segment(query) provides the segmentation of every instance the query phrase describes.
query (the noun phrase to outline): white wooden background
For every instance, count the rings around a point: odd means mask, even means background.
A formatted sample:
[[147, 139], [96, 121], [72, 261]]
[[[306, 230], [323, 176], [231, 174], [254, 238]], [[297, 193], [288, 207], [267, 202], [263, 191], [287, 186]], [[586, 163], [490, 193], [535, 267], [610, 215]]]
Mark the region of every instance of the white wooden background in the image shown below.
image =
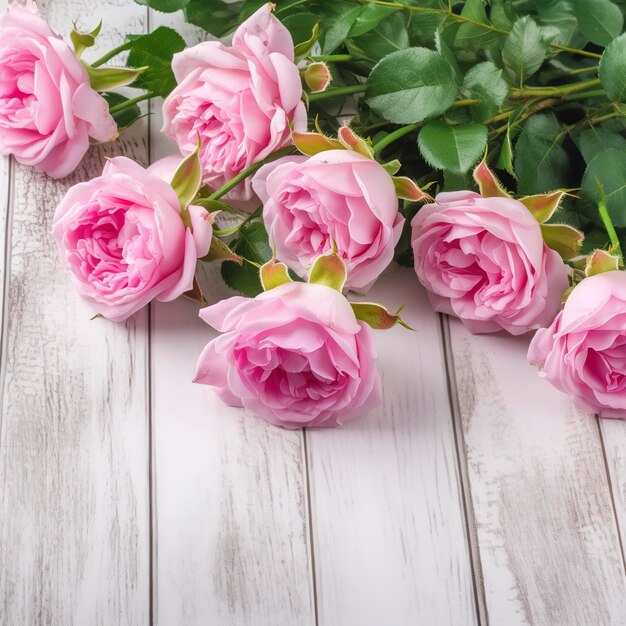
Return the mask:
[[[568, 400], [539, 379], [524, 358], [528, 339], [469, 335], [458, 322], [434, 315], [410, 270], [396, 270], [373, 294], [392, 308], [407, 301], [406, 320], [417, 332], [397, 328], [378, 335], [386, 403], [376, 412], [339, 430], [292, 432], [271, 427], [240, 410], [224, 407], [208, 388], [190, 384], [196, 356], [212, 335], [192, 302], [158, 303], [122, 325], [91, 319], [90, 309], [78, 300], [59, 261], [49, 232], [54, 208], [69, 185], [100, 172], [104, 155], [124, 153], [145, 164], [172, 149], [159, 135], [158, 102], [152, 116], [125, 134], [116, 145], [94, 148], [74, 176], [58, 183], [5, 159], [0, 161], [1, 321], [0, 380], [0, 622], [3, 626], [58, 625], [127, 625], [374, 626], [494, 624], [579, 625], [626, 624], [626, 582], [623, 538], [626, 534], [626, 422], [598, 420], [575, 411]], [[199, 32], [183, 27], [178, 17], [151, 13], [129, 0], [47, 0], [40, 5], [57, 30], [67, 32], [74, 18], [85, 28], [105, 19], [98, 53], [120, 42], [124, 32], [145, 32], [161, 23], [180, 26], [189, 44], [199, 41]], [[215, 300], [225, 294], [209, 267], [206, 278]]]

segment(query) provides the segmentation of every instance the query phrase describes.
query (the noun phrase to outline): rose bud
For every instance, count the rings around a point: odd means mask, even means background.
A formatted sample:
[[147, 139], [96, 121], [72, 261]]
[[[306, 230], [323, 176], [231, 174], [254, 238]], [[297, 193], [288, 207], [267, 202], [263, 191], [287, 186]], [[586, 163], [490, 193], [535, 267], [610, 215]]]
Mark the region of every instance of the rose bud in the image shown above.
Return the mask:
[[399, 204], [392, 178], [379, 163], [358, 153], [347, 150], [327, 150], [311, 157], [297, 156], [280, 159], [262, 167], [253, 178], [253, 188], [264, 204], [263, 217], [272, 247], [276, 249], [277, 257], [302, 277], [306, 277], [315, 258], [335, 248], [348, 267], [346, 287], [365, 292], [392, 260], [395, 246], [401, 234], [404, 218], [399, 212]]
[[122, 321], [154, 299], [169, 302], [192, 288], [197, 257], [206, 255], [210, 246], [212, 230], [210, 215], [200, 207], [189, 205], [183, 217], [183, 208], [172, 186], [157, 175], [164, 169], [158, 162], [154, 167], [156, 174], [125, 157], [117, 157], [107, 162], [101, 176], [71, 188], [56, 210], [53, 225], [53, 233], [63, 258], [71, 271], [79, 294], [91, 302], [100, 314], [114, 321]]
[[307, 66], [304, 72], [304, 80], [311, 93], [319, 93], [325, 91], [330, 84], [332, 79], [329, 67], [323, 62], [313, 62]]
[[18, 162], [30, 166], [55, 178], [63, 178], [75, 169], [88, 149], [90, 137], [101, 142], [113, 140], [118, 135], [114, 119], [109, 115], [107, 102], [91, 87], [87, 72], [67, 43], [52, 31], [45, 21], [41, 18], [33, 1], [28, 0], [24, 6], [12, 2], [0, 18], [0, 154], [13, 155]]
[[558, 254], [544, 244], [539, 223], [521, 202], [507, 197], [484, 197], [469, 191], [438, 194], [434, 203], [423, 206], [412, 221], [412, 243], [417, 277], [428, 292], [429, 298], [435, 310], [459, 317], [473, 333], [493, 332], [503, 329], [515, 335], [550, 324], [559, 309], [562, 295], [568, 287], [568, 270]]
[[538, 330], [529, 346], [528, 361], [540, 367], [540, 375], [545, 378], [554, 386], [572, 397], [577, 407], [584, 411], [610, 418], [626, 418], [626, 272], [614, 270], [585, 278], [573, 290], [566, 301], [564, 307], [549, 327]]
[[[164, 133], [177, 143], [181, 152], [186, 155], [194, 150], [199, 134], [202, 144], [200, 156], [204, 172], [204, 181], [214, 187], [221, 186], [241, 171], [291, 142], [291, 129], [307, 130], [306, 110], [302, 101], [302, 86], [298, 69], [294, 62], [294, 48], [290, 33], [271, 13], [270, 5], [264, 5], [235, 31], [231, 47], [215, 41], [201, 43], [174, 55], [172, 66], [178, 85], [164, 103]], [[228, 194], [229, 199], [249, 200], [254, 196], [248, 179]]]
[[223, 334], [210, 342], [205, 348], [198, 361], [194, 382], [210, 385], [228, 405], [244, 407], [270, 423], [288, 428], [336, 426], [363, 415], [380, 404], [382, 398], [381, 381], [375, 365], [376, 351], [371, 328], [364, 322], [358, 321], [350, 304], [341, 293], [326, 285], [295, 282], [287, 282], [253, 298], [233, 297], [201, 310], [200, 317]]

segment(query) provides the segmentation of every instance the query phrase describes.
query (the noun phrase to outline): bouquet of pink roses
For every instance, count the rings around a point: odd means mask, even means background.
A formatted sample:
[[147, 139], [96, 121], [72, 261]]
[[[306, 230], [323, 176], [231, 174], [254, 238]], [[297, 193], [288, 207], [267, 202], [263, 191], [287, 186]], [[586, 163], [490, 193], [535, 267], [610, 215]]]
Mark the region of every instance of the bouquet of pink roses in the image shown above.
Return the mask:
[[[211, 39], [188, 49], [178, 33], [164, 26], [147, 35], [132, 35], [99, 60], [84, 60], [101, 30], [70, 32], [71, 45], [50, 29], [32, 0], [12, 4], [0, 18], [0, 152], [55, 178], [75, 170], [92, 141], [108, 142], [141, 117], [141, 101], [163, 98], [163, 131], [179, 152], [146, 168], [122, 156], [107, 160], [99, 177], [73, 186], [56, 209], [53, 233], [79, 293], [104, 317], [121, 322], [156, 298], [165, 302], [186, 294], [204, 301], [194, 277], [198, 263], [220, 263], [223, 282], [241, 294], [200, 310], [200, 317], [221, 333], [200, 353], [194, 381], [212, 386], [227, 404], [246, 407], [269, 422], [289, 428], [338, 425], [364, 414], [380, 403], [382, 391], [372, 331], [405, 323], [382, 303], [349, 301], [350, 291], [365, 295], [392, 262], [410, 265], [426, 291], [435, 310], [459, 317], [472, 332], [535, 333], [527, 356], [549, 382], [570, 395], [580, 408], [607, 417], [626, 417], [626, 280], [621, 244], [626, 238], [626, 35], [622, 34], [626, 5], [604, 0], [468, 0], [464, 1], [286, 0], [275, 5], [253, 0], [135, 0], [161, 11], [183, 10], [188, 21], [207, 30]], [[125, 53], [125, 65], [110, 67], [108, 62]], [[140, 94], [129, 98], [119, 88], [138, 89]]]

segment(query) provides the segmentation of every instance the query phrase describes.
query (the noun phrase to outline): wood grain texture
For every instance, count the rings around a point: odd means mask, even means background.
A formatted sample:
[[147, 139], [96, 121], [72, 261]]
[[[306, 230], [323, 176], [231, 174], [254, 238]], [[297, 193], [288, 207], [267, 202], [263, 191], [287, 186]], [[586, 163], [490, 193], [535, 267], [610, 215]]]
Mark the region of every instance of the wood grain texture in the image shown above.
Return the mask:
[[540, 379], [525, 358], [528, 339], [505, 336], [471, 336], [457, 320], [450, 320], [450, 337], [458, 395], [458, 416], [462, 433], [474, 514], [488, 619], [490, 624], [626, 624], [626, 600], [624, 570], [601, 444], [595, 418], [577, 412], [565, 396]]
[[306, 431], [310, 474], [319, 623], [325, 626], [399, 624], [475, 624], [477, 619], [456, 452], [438, 317], [430, 308], [411, 270], [398, 270], [383, 278], [368, 297], [393, 309], [407, 303], [402, 316], [417, 331], [411, 332], [400, 327], [376, 333], [385, 398], [382, 408], [334, 431]]
[[[11, 165], [9, 157], [0, 157], [0, 338], [2, 334], [4, 303], [4, 293], [5, 269], [8, 259], [8, 248], [6, 224], [9, 210], [11, 187], [10, 185], [11, 175], [10, 171]], [[3, 10], [1, 0], [0, 2], [0, 11]]]
[[[152, 304], [152, 382], [155, 506], [154, 598], [156, 623], [165, 626], [176, 624], [194, 625], [305, 626], [314, 625], [314, 606], [302, 433], [274, 428], [240, 409], [225, 406], [209, 388], [191, 383], [196, 361], [204, 345], [216, 334], [198, 318], [198, 305], [184, 299], [171, 303]], [[208, 301], [213, 302], [233, 294], [221, 283], [218, 264], [204, 265], [199, 273]], [[191, 46], [201, 39], [201, 31], [182, 24], [176, 15], [151, 14], [152, 28], [162, 23], [178, 28]], [[157, 131], [161, 127], [158, 101], [152, 123], [152, 153], [154, 159], [173, 152], [176, 148]]]
[[599, 419], [599, 424], [610, 483], [614, 508], [618, 526], [625, 571], [626, 569], [626, 420]]
[[[63, 181], [54, 181], [18, 164], [13, 169], [13, 193], [7, 226], [10, 262], [6, 268], [5, 314], [1, 371], [0, 495], [0, 623], [7, 626], [45, 624], [147, 624], [149, 617], [149, 524], [147, 376], [147, 316], [141, 313], [121, 326], [102, 320], [89, 321], [94, 313], [76, 296], [50, 234], [53, 210], [69, 185], [100, 173], [104, 155], [119, 151], [141, 160], [146, 159], [145, 128], [138, 127], [115, 145], [92, 149], [75, 174]], [[124, 0], [99, 1], [53, 0], [39, 5], [57, 31], [68, 31], [73, 17], [92, 26], [102, 17], [106, 19], [100, 47], [109, 47], [130, 27], [142, 30], [146, 10]]]

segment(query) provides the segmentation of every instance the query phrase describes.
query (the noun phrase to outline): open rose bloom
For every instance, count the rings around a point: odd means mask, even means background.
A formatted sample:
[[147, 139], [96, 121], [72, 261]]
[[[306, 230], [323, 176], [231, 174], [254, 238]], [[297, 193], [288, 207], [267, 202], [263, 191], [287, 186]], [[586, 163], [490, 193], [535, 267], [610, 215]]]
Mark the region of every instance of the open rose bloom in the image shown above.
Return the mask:
[[228, 405], [244, 407], [271, 423], [289, 428], [308, 426], [325, 427], [339, 425], [362, 415], [381, 403], [381, 381], [375, 365], [376, 353], [371, 327], [357, 320], [349, 303], [338, 291], [323, 285], [289, 282], [259, 295], [255, 298], [234, 297], [201, 310], [200, 317], [223, 334], [209, 343], [199, 357], [194, 381], [212, 386]]
[[358, 153], [347, 150], [330, 150], [308, 157], [301, 156], [287, 157], [263, 166], [253, 179], [253, 187], [263, 204], [263, 216], [271, 246], [276, 248], [278, 258], [289, 265], [299, 276], [306, 277], [315, 258], [332, 250], [334, 245], [345, 262], [348, 270], [347, 287], [362, 291], [367, 290], [393, 259], [394, 248], [401, 234], [404, 220], [398, 209], [398, 201], [392, 179], [379, 163]]
[[437, 194], [435, 202], [420, 208], [412, 223], [412, 243], [415, 259], [415, 272], [427, 291], [434, 310], [459, 317], [471, 331], [477, 333], [494, 332], [503, 329], [515, 335], [550, 324], [559, 310], [562, 295], [568, 287], [568, 270], [559, 255], [544, 244], [539, 223], [522, 203], [511, 198], [482, 196], [470, 191]]
[[171, 185], [157, 175], [164, 168], [155, 163], [155, 174], [123, 156], [107, 161], [101, 176], [71, 188], [56, 210], [53, 229], [61, 254], [72, 273], [79, 293], [90, 302], [99, 313], [113, 321], [122, 321], [155, 298], [164, 301], [172, 300], [192, 288], [197, 258], [205, 255], [209, 249], [212, 231], [209, 215], [202, 207], [188, 206], [190, 228], [186, 227], [181, 215], [180, 201]]
[[[231, 47], [217, 41], [204, 42], [175, 55], [172, 66], [178, 85], [164, 103], [164, 133], [175, 141], [183, 154], [190, 154], [195, 148], [199, 135], [202, 141], [201, 156], [205, 182], [218, 188], [244, 169], [290, 143], [292, 130], [306, 130], [307, 122], [306, 111], [302, 100], [302, 86], [298, 68], [294, 63], [294, 47], [290, 32], [271, 14], [270, 5], [265, 5], [236, 29]], [[229, 194], [230, 199], [249, 200], [254, 196], [248, 179]]]
[[626, 271], [611, 271], [586, 278], [576, 286], [568, 298], [563, 309], [549, 327], [538, 330], [531, 343], [528, 354], [529, 361], [539, 366], [541, 375], [558, 389], [569, 394], [581, 410], [596, 413], [603, 417], [616, 418], [626, 418]]
[[113, 140], [118, 135], [114, 119], [109, 115], [107, 102], [91, 88], [87, 72], [66, 42], [52, 31], [38, 13], [34, 3], [30, 0], [24, 6], [14, 3], [0, 17], [0, 153], [14, 156], [18, 162], [28, 165], [55, 178], [65, 177], [75, 169], [88, 149], [90, 137], [101, 142]]

